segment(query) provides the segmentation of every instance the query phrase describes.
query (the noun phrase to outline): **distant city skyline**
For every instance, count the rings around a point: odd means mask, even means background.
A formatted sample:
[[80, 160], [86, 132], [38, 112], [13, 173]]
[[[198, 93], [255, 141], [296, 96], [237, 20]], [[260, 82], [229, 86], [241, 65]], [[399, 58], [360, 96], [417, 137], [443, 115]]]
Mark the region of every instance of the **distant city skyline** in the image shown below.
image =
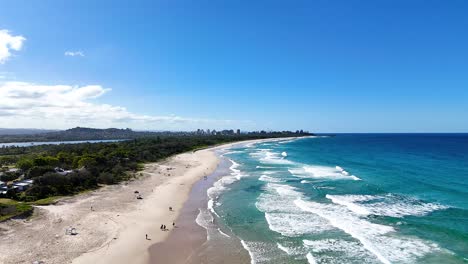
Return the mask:
[[370, 132], [468, 132], [468, 21], [466, 1], [310, 1], [137, 1], [22, 1], [2, 1], [0, 12], [0, 128], [68, 129], [76, 126], [99, 128], [115, 127], [148, 130], [194, 131], [198, 129], [285, 130], [302, 129], [317, 133]]

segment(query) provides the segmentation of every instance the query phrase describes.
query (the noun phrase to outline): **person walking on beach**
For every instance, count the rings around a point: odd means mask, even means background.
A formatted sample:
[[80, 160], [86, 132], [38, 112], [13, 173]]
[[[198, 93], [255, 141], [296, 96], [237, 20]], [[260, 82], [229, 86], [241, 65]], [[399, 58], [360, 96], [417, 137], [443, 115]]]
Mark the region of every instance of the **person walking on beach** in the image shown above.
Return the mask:
[[160, 229], [162, 230], [163, 229], [163, 225], [161, 225]]
[[146, 233], [146, 240], [148, 240], [148, 235]]
[[173, 222], [173, 227], [175, 227], [175, 222]]

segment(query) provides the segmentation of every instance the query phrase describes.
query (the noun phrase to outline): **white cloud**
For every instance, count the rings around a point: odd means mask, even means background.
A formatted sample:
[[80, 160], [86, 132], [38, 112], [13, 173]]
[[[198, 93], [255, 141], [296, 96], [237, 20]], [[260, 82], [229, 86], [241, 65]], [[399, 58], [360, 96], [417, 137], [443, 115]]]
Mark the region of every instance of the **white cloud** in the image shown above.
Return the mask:
[[0, 64], [1, 64], [5, 63], [8, 58], [12, 55], [11, 50], [19, 51], [22, 47], [23, 43], [26, 39], [22, 36], [12, 36], [8, 30], [0, 30]]
[[66, 56], [71, 56], [73, 57], [78, 56], [83, 57], [85, 56], [83, 52], [81, 51], [67, 51], [63, 54]]
[[90, 85], [77, 87], [66, 85], [43, 85], [24, 82], [6, 82], [0, 85], [0, 127], [56, 128], [60, 129], [78, 126], [99, 127], [103, 128], [110, 127], [131, 127], [139, 129], [191, 129], [199, 127], [230, 127], [234, 121], [230, 120], [222, 120], [187, 118], [174, 115], [165, 116], [143, 115], [130, 112], [124, 107], [98, 103], [94, 99], [112, 91], [99, 85]]

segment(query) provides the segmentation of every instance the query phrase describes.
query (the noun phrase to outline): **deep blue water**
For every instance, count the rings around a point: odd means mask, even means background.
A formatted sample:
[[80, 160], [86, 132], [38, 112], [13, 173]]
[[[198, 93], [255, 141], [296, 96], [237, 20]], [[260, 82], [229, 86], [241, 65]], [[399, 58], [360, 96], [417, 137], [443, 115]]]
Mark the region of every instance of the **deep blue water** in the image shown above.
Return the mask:
[[231, 174], [223, 178], [208, 193], [214, 201], [213, 209], [219, 216], [219, 223], [242, 241], [255, 263], [466, 263], [468, 256], [468, 134], [340, 134], [334, 137], [323, 137], [262, 143], [230, 149], [224, 156], [234, 161]]

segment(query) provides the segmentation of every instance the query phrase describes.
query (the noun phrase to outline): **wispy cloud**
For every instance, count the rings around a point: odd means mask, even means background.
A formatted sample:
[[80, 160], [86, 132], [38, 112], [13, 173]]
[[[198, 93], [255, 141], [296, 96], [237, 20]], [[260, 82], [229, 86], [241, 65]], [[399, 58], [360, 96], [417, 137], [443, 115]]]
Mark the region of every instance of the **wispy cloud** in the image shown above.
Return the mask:
[[4, 30], [0, 30], [0, 64], [4, 64], [7, 60], [11, 55], [12, 55], [11, 50], [18, 51], [22, 48], [23, 44], [23, 43], [26, 39], [22, 36], [18, 35], [19, 36], [15, 36], [10, 33], [10, 31], [3, 29]]
[[199, 126], [212, 127], [228, 127], [237, 122], [230, 120], [221, 120], [190, 118], [173, 115], [162, 116], [137, 114], [129, 111], [124, 107], [101, 103], [97, 103], [95, 99], [108, 93], [112, 90], [98, 85], [77, 86], [63, 85], [45, 85], [23, 82], [6, 82], [0, 85], [0, 114], [3, 126], [10, 127], [65, 128], [75, 126], [110, 127], [128, 127], [154, 129], [186, 129]]
[[66, 56], [70, 56], [73, 57], [78, 56], [83, 57], [85, 56], [84, 52], [80, 51], [67, 51], [63, 54]]

